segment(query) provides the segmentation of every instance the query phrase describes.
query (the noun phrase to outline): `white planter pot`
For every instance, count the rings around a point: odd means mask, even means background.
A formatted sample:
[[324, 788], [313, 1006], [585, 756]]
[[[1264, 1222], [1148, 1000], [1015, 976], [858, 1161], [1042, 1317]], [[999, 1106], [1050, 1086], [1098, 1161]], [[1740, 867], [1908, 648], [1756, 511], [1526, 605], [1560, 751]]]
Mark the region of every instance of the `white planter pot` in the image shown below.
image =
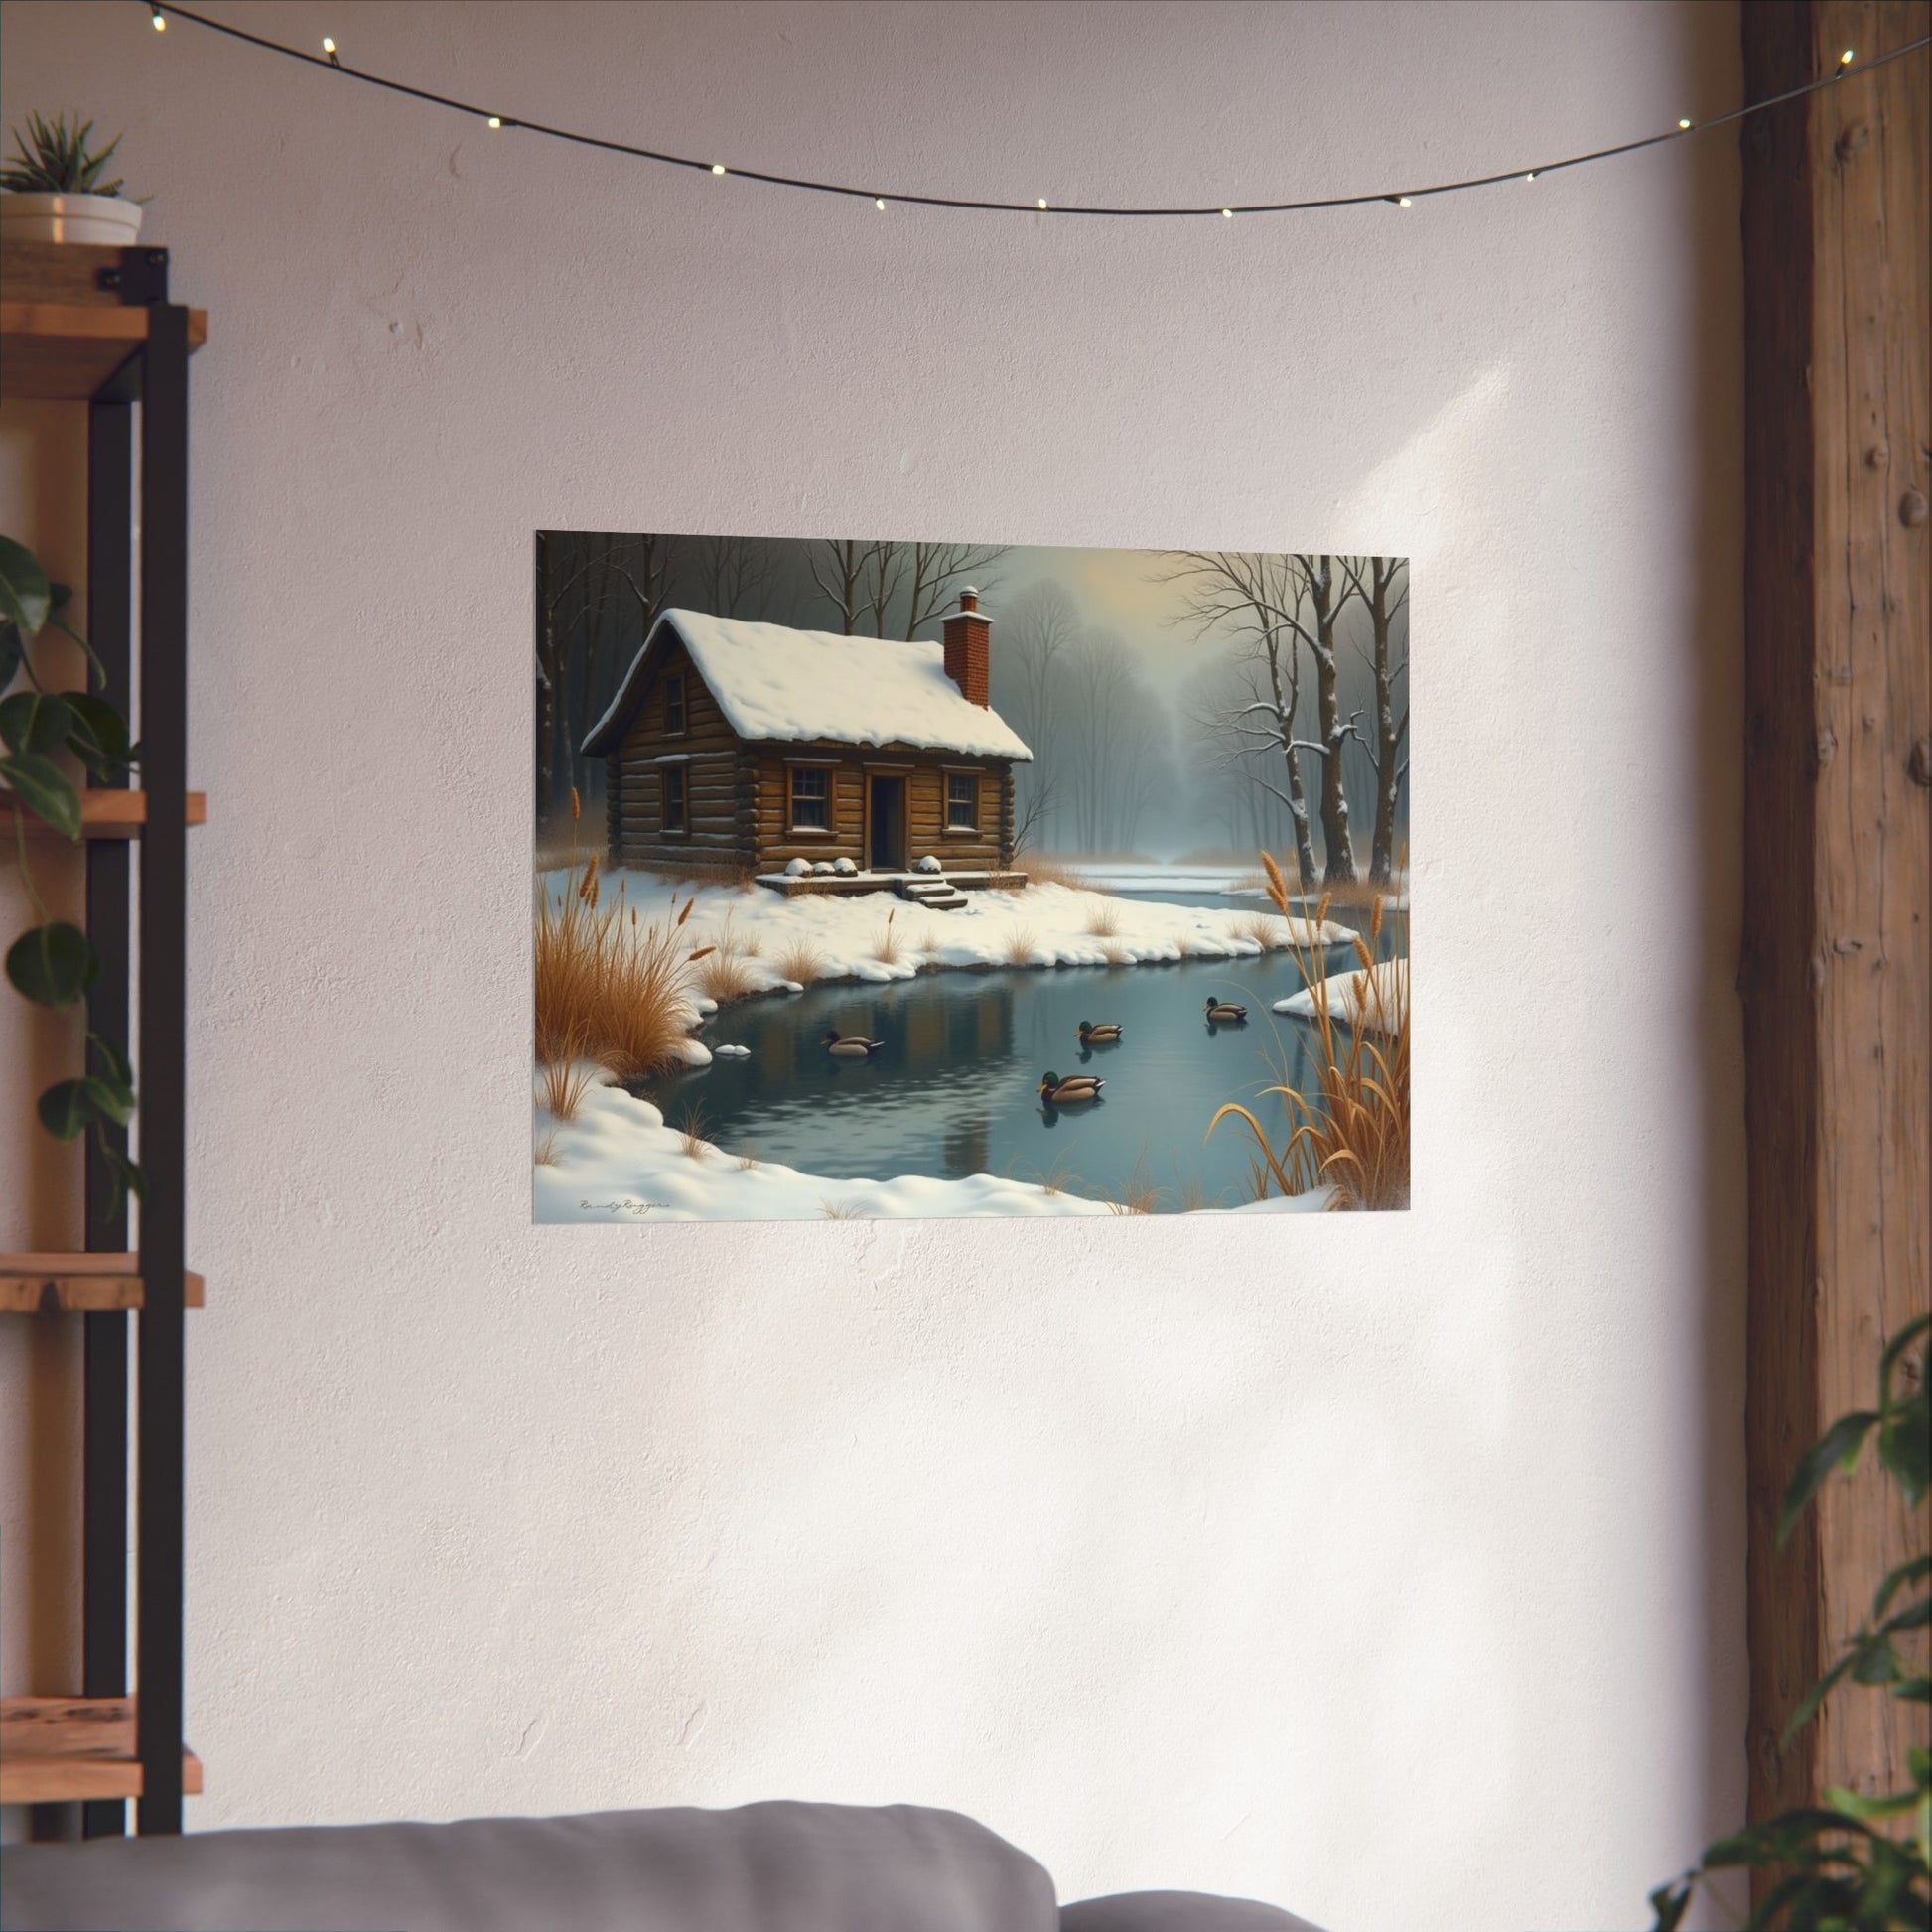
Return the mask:
[[125, 246], [135, 243], [144, 211], [139, 204], [117, 197], [0, 192], [0, 239], [28, 241]]

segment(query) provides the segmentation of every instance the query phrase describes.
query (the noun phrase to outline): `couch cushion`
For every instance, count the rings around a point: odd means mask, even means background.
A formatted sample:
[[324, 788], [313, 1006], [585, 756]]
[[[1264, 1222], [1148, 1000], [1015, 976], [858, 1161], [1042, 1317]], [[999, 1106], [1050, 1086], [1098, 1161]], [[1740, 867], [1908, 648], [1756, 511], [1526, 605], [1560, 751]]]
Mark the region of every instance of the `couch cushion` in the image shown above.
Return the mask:
[[1067, 1906], [1060, 1913], [1061, 1932], [1319, 1932], [1310, 1922], [1265, 1904], [1177, 1892], [1144, 1892], [1092, 1899]]
[[876, 1809], [772, 1802], [736, 1810], [656, 1809], [548, 1820], [518, 1819], [229, 1832], [8, 1849], [0, 1863], [0, 1924], [10, 1932], [1053, 1932], [1056, 1920], [1051, 1882], [1041, 1866], [969, 1818], [906, 1806]]

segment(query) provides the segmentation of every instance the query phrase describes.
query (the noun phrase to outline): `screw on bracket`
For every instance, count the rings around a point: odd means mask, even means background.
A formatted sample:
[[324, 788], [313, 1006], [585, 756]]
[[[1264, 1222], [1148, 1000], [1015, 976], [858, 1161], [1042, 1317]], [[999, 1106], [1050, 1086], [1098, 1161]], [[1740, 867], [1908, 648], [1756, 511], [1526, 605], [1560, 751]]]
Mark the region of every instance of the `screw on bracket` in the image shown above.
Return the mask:
[[97, 280], [102, 289], [118, 292], [123, 306], [142, 306], [168, 300], [169, 253], [165, 248], [129, 247], [120, 249], [120, 263], [100, 269]]

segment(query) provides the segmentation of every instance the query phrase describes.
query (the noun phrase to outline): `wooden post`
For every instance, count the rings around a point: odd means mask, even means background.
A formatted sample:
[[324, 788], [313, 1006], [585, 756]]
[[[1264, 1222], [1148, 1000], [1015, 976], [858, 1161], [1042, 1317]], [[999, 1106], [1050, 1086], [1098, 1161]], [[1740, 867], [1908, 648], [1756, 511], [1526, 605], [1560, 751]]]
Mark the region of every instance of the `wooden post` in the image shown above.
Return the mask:
[[1905, 1746], [1927, 1739], [1926, 1710], [1852, 1688], [1784, 1752], [1777, 1738], [1794, 1705], [1866, 1612], [1877, 1578], [1908, 1551], [1915, 1526], [1873, 1469], [1832, 1484], [1782, 1554], [1773, 1547], [1777, 1501], [1800, 1454], [1838, 1413], [1870, 1406], [1882, 1341], [1927, 1305], [1932, 1206], [1932, 581], [1929, 259], [1928, 55], [1920, 51], [1867, 74], [1863, 64], [1932, 30], [1927, 0], [1780, 0], [1741, 9], [1746, 98], [1760, 98], [1832, 73], [1853, 50], [1845, 82], [1750, 119], [1743, 134], [1746, 303], [1746, 748], [1744, 998], [1749, 1197], [1747, 1357], [1749, 1763], [1751, 1817], [1812, 1800], [1832, 1783], [1867, 1790], [1906, 1783]]

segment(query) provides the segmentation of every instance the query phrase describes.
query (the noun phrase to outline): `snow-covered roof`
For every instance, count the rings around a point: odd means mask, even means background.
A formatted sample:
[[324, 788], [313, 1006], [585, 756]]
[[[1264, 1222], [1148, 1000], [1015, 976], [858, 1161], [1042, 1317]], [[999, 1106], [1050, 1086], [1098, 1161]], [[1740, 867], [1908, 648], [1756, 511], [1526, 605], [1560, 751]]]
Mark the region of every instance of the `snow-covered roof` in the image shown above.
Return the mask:
[[683, 642], [700, 676], [738, 735], [747, 741], [828, 742], [872, 746], [897, 745], [1030, 762], [1030, 749], [995, 711], [968, 701], [945, 671], [941, 644], [810, 631], [675, 609], [661, 613], [607, 709], [583, 741], [584, 756], [605, 756], [618, 750], [644, 687], [648, 663], [667, 631]]

